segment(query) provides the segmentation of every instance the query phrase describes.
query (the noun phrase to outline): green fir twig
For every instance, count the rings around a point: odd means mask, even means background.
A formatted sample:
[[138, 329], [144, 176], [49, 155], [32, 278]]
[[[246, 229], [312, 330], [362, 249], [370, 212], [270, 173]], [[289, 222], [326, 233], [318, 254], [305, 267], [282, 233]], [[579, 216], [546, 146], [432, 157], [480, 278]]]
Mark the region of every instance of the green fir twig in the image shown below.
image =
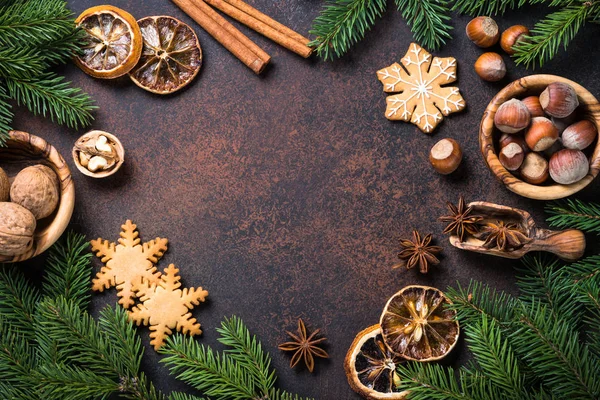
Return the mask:
[[579, 200], [572, 200], [568, 200], [551, 202], [547, 204], [545, 210], [548, 215], [547, 222], [553, 227], [562, 229], [567, 228], [579, 229], [586, 232], [595, 233], [600, 233], [600, 204], [591, 202], [583, 202]]

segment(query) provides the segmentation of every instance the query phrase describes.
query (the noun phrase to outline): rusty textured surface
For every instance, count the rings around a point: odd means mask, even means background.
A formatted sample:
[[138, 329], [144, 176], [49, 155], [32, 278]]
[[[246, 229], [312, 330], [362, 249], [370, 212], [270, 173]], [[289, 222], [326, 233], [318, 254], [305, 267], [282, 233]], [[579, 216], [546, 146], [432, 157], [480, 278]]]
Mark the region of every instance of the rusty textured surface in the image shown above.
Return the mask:
[[[139, 226], [142, 240], [167, 236], [171, 246], [159, 266], [178, 265], [185, 285], [205, 287], [210, 293], [208, 304], [196, 308], [194, 314], [205, 328], [201, 343], [216, 345], [216, 328], [223, 316], [240, 315], [272, 355], [281, 387], [321, 399], [357, 399], [347, 384], [341, 363], [356, 333], [376, 322], [387, 299], [404, 285], [419, 283], [444, 288], [458, 281], [466, 285], [471, 277], [515, 293], [512, 261], [459, 251], [449, 245], [436, 218], [445, 212], [445, 201], [459, 199], [491, 201], [528, 210], [543, 225], [543, 203], [519, 197], [505, 189], [488, 170], [478, 149], [477, 131], [483, 110], [494, 94], [510, 80], [530, 73], [508, 60], [508, 78], [494, 85], [479, 80], [471, 67], [481, 52], [463, 34], [468, 17], [455, 17], [454, 40], [434, 55], [455, 56], [458, 60], [458, 85], [468, 105], [465, 111], [448, 117], [430, 137], [413, 125], [384, 119], [385, 95], [374, 73], [402, 57], [411, 41], [410, 31], [392, 7], [350, 55], [333, 63], [301, 58], [252, 33], [248, 35], [272, 55], [274, 64], [258, 78], [167, 0], [114, 0], [110, 3], [128, 10], [137, 18], [165, 14], [180, 18], [197, 30], [205, 61], [197, 80], [176, 95], [162, 97], [143, 91], [126, 78], [113, 81], [93, 80], [71, 65], [64, 69], [69, 79], [90, 93], [100, 106], [93, 127], [115, 133], [126, 148], [126, 163], [116, 176], [97, 181], [79, 174], [69, 157], [76, 186], [76, 209], [70, 226], [91, 238], [117, 239], [121, 223], [130, 218]], [[564, 75], [600, 96], [600, 71], [592, 61], [600, 59], [600, 49], [595, 44], [599, 28], [591, 25], [572, 43], [568, 55], [562, 54], [540, 71]], [[286, 339], [285, 329], [294, 329], [297, 316], [304, 318], [309, 328], [320, 327], [329, 340], [330, 360], [317, 362], [315, 374], [288, 368], [289, 356], [277, 350], [276, 345]], [[413, 228], [433, 233], [444, 248], [442, 263], [423, 277], [416, 271], [392, 270], [400, 237], [408, 236]], [[319, 0], [251, 0], [247, 1], [304, 34], [323, 3]], [[14, 127], [46, 138], [67, 158], [79, 134], [18, 111]], [[429, 148], [442, 137], [453, 137], [461, 143], [466, 157], [460, 170], [452, 176], [438, 176], [427, 162]], [[167, 374], [142, 331], [147, 350], [143, 367], [161, 389], [185, 388]], [[543, 9], [499, 19], [502, 28], [517, 23], [531, 24]], [[113, 291], [94, 296], [94, 311], [117, 301]], [[460, 344], [448, 361], [457, 365], [466, 360], [466, 350]], [[76, 14], [99, 1], [81, 0], [70, 2]], [[598, 179], [577, 197], [590, 198], [598, 193]]]

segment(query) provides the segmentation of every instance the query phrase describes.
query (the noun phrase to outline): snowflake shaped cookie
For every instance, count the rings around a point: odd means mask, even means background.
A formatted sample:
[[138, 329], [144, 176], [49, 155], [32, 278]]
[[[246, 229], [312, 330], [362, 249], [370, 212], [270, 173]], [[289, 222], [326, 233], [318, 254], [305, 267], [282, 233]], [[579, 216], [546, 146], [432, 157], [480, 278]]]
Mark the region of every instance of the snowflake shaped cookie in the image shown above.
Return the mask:
[[192, 336], [201, 334], [200, 324], [196, 322], [196, 319], [191, 317], [190, 309], [204, 301], [209, 293], [201, 287], [179, 289], [181, 285], [179, 271], [172, 263], [164, 272], [157, 284], [144, 279], [133, 287], [142, 303], [135, 306], [129, 313], [130, 319], [139, 326], [141, 324], [150, 325], [150, 343], [157, 351], [164, 343], [167, 335], [171, 334], [173, 329]]
[[431, 133], [446, 115], [464, 109], [465, 103], [457, 87], [442, 87], [442, 85], [454, 82], [456, 78], [456, 59], [451, 57], [443, 58], [435, 57], [413, 42], [405, 55], [401, 60], [402, 65], [396, 63], [377, 72], [378, 79], [383, 83], [385, 92], [398, 94], [387, 97], [386, 119], [409, 121], [416, 125], [425, 133]]
[[168, 240], [160, 238], [141, 244], [136, 225], [128, 220], [121, 227], [120, 237], [117, 244], [99, 238], [91, 241], [92, 249], [105, 265], [92, 281], [92, 290], [101, 292], [111, 287], [116, 286], [120, 304], [125, 308], [129, 308], [134, 302], [135, 293], [132, 286], [141, 282], [142, 278], [152, 283], [158, 281], [161, 274], [154, 265], [163, 255], [167, 248]]

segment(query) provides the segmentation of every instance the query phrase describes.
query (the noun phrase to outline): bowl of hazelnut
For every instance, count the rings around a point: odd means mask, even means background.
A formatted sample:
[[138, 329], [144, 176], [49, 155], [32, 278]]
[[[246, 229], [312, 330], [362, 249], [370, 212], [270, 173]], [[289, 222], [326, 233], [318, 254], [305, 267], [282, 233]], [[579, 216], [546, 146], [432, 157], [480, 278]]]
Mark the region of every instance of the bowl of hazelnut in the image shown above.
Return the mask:
[[21, 131], [10, 131], [5, 147], [0, 147], [0, 262], [14, 262], [23, 261], [38, 255], [45, 251], [57, 241], [67, 227], [73, 213], [75, 197], [75, 190], [70, 171], [65, 161], [55, 148], [41, 138]]
[[531, 75], [513, 82], [500, 91], [490, 102], [482, 118], [479, 135], [480, 149], [490, 169], [511, 191], [528, 198], [542, 200], [551, 200], [567, 197], [586, 187], [596, 176], [600, 170], [600, 145], [597, 132], [600, 128], [600, 105], [595, 97], [579, 84], [564, 78], [552, 75]]

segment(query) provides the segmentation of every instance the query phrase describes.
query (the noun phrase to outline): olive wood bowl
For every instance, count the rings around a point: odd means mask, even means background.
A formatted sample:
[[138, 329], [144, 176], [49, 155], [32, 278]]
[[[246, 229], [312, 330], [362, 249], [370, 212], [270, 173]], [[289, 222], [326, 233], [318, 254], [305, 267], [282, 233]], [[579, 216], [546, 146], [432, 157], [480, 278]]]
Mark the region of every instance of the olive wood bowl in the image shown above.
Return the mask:
[[507, 223], [516, 223], [530, 240], [523, 247], [510, 251], [503, 251], [496, 248], [485, 248], [482, 241], [469, 234], [462, 243], [457, 235], [451, 235], [449, 240], [452, 245], [460, 249], [512, 259], [520, 258], [530, 251], [543, 251], [553, 253], [565, 261], [573, 262], [581, 258], [585, 252], [586, 244], [585, 236], [581, 231], [574, 229], [555, 231], [538, 227], [529, 213], [523, 210], [487, 202], [472, 202], [467, 206], [472, 207], [472, 215], [478, 215], [483, 217], [483, 223], [501, 220]]
[[48, 165], [58, 175], [60, 186], [60, 196], [59, 203], [55, 211], [48, 217], [38, 220], [34, 236], [32, 249], [23, 254], [15, 256], [0, 256], [0, 262], [15, 262], [27, 260], [42, 253], [55, 243], [65, 230], [71, 218], [75, 202], [75, 190], [70, 171], [64, 159], [53, 146], [41, 138], [22, 131], [10, 131], [6, 147], [0, 147], [0, 165], [7, 173], [11, 182], [18, 172], [25, 167], [37, 164]]
[[592, 154], [588, 157], [590, 161], [590, 168], [588, 173], [584, 178], [577, 182], [569, 185], [553, 184], [535, 185], [524, 182], [503, 167], [500, 162], [497, 155], [496, 141], [501, 133], [494, 126], [494, 117], [500, 105], [513, 98], [521, 98], [531, 95], [539, 95], [550, 83], [561, 82], [571, 85], [576, 91], [580, 104], [578, 108], [582, 113], [582, 118], [588, 119], [595, 124], [600, 132], [600, 105], [597, 99], [588, 91], [580, 85], [572, 81], [562, 77], [551, 75], [531, 75], [512, 82], [498, 93], [491, 101], [485, 111], [480, 126], [479, 137], [480, 149], [488, 166], [498, 179], [502, 181], [508, 189], [524, 197], [539, 200], [551, 200], [563, 198], [571, 195], [586, 187], [597, 175], [600, 170], [600, 140], [597, 139]]

